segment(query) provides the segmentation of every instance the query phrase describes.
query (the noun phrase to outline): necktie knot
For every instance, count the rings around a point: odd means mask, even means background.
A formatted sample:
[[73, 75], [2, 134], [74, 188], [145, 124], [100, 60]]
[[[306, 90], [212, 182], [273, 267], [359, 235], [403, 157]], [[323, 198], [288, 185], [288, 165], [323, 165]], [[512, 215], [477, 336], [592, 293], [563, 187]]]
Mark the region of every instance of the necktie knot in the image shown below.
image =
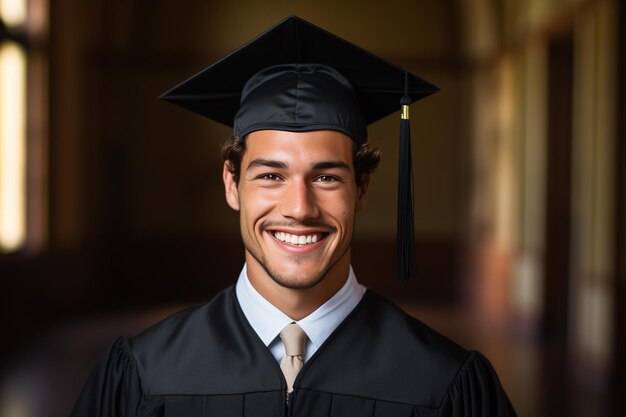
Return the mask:
[[284, 328], [279, 335], [285, 346], [285, 351], [287, 356], [299, 356], [304, 355], [307, 336], [305, 332], [295, 323], [291, 323]]

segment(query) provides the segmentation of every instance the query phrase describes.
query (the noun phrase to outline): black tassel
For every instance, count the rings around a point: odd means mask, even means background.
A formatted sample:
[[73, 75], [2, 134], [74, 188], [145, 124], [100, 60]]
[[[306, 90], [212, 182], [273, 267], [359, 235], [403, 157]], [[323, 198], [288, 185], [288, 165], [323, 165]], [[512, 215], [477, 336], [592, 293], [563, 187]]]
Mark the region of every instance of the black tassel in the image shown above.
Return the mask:
[[413, 196], [413, 178], [411, 148], [409, 112], [409, 105], [411, 100], [407, 93], [408, 89], [406, 75], [405, 77], [405, 95], [401, 98], [402, 112], [400, 127], [399, 166], [397, 213], [397, 278], [401, 281], [408, 281], [410, 277], [414, 276], [416, 269], [416, 257], [414, 231]]

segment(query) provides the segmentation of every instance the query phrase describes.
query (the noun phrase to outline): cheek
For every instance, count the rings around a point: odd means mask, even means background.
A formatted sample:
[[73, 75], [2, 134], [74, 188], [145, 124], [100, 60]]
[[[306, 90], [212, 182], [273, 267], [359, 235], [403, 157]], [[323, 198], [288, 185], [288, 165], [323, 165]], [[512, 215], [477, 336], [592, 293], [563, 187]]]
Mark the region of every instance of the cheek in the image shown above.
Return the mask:
[[248, 222], [255, 222], [260, 218], [272, 210], [276, 205], [277, 198], [276, 193], [268, 192], [265, 190], [261, 191], [257, 190], [245, 190], [245, 192], [240, 194], [239, 202], [241, 207], [241, 218], [246, 220]]
[[280, 195], [276, 191], [260, 190], [255, 190], [248, 193], [247, 198], [248, 204], [254, 212], [258, 213], [262, 213], [270, 210], [277, 205], [280, 200]]
[[330, 195], [321, 202], [321, 206], [326, 214], [332, 217], [345, 228], [351, 227], [354, 220], [355, 210], [355, 195], [349, 194], [339, 194], [335, 195]]

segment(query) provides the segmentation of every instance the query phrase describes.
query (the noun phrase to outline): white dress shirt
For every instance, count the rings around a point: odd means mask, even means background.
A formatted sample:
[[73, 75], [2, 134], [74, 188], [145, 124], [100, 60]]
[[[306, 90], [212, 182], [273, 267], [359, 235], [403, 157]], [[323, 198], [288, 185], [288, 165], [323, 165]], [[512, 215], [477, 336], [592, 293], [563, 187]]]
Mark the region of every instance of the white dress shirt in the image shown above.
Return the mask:
[[366, 291], [365, 287], [358, 283], [351, 267], [348, 278], [342, 288], [323, 304], [303, 319], [296, 321], [292, 319], [261, 296], [248, 279], [245, 263], [236, 284], [236, 295], [239, 303], [247, 320], [263, 342], [270, 350], [275, 359], [280, 362], [285, 354], [284, 346], [278, 335], [283, 328], [289, 324], [295, 322], [303, 329], [307, 336], [306, 352], [304, 359], [305, 363], [311, 357], [330, 335], [358, 304]]

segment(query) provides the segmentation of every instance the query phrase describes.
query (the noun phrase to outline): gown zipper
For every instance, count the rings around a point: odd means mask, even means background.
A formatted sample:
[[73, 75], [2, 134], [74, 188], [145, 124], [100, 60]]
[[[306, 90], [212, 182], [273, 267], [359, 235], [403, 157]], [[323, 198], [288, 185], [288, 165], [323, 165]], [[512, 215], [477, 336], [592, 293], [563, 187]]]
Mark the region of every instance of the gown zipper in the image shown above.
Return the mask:
[[285, 414], [287, 417], [290, 416], [290, 407], [291, 393], [287, 392], [286, 395], [285, 410]]

